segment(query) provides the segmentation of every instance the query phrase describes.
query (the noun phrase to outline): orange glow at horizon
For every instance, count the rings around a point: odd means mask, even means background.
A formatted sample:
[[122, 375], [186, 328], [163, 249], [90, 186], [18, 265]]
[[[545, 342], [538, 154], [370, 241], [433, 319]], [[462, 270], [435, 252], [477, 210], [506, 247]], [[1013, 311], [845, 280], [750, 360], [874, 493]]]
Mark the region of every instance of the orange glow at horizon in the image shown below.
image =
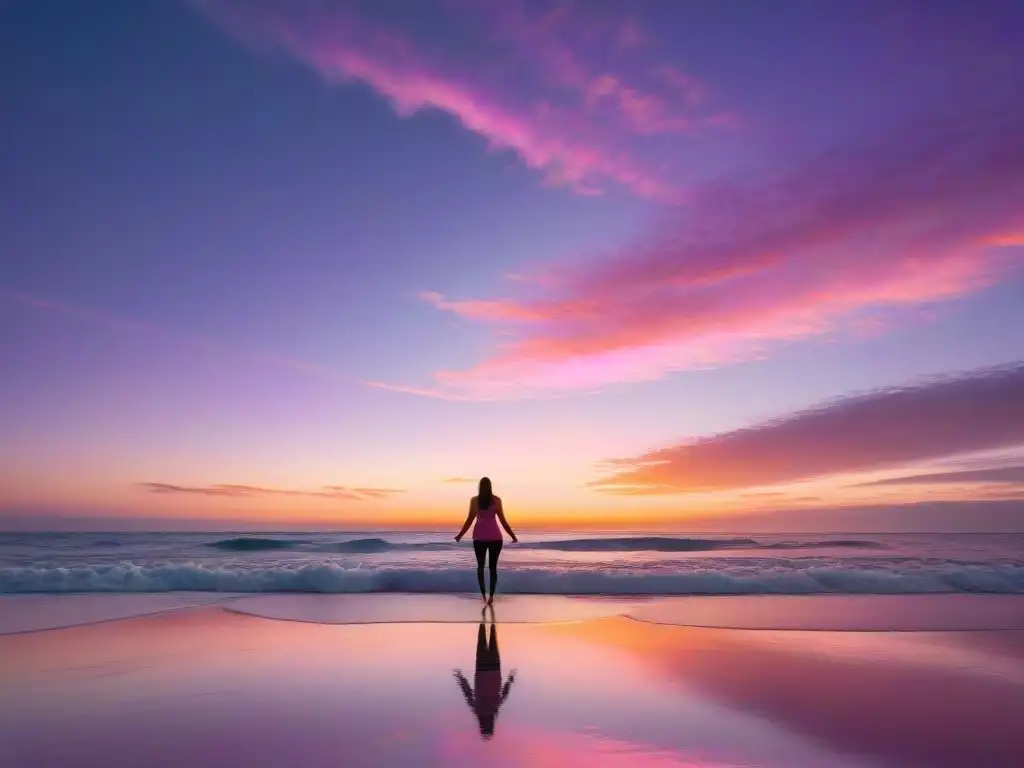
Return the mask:
[[[382, 473], [342, 486], [328, 478], [251, 474], [204, 478], [184, 474], [175, 477], [181, 484], [115, 482], [79, 468], [60, 476], [55, 483], [42, 476], [0, 470], [0, 511], [0, 529], [12, 519], [18, 529], [30, 529], [36, 519], [46, 529], [72, 528], [137, 527], [144, 530], [302, 529], [367, 529], [456, 530], [464, 520], [469, 498], [476, 492], [475, 479], [447, 477], [401, 483], [402, 472]], [[827, 512], [870, 505], [897, 506], [926, 502], [978, 502], [1024, 498], [1021, 484], [955, 482], [898, 484], [900, 477], [941, 470], [946, 464], [927, 464], [832, 476], [798, 482], [711, 492], [670, 494], [603, 492], [585, 486], [587, 476], [532, 479], [528, 484], [501, 481], [505, 474], [495, 475], [497, 493], [503, 497], [511, 525], [524, 531], [567, 530], [651, 530], [662, 529], [718, 531], [750, 527], [772, 530], [776, 514], [814, 509], [827, 527]], [[979, 454], [970, 460], [1011, 462], [1020, 459], [1004, 452], [997, 455]], [[792, 517], [777, 530], [791, 530]]]

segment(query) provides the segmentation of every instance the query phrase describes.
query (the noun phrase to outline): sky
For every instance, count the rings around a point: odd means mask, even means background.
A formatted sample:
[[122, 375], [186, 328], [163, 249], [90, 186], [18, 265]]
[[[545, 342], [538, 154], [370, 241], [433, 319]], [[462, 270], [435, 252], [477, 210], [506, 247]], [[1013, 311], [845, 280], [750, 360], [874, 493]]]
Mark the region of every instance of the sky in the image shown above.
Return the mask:
[[97, 3], [10, 0], [0, 5], [0, 473], [0, 529], [458, 528], [478, 477], [490, 475], [513, 524], [521, 528], [752, 531], [1024, 531], [1024, 164], [1024, 7], [1021, 3], [889, 0], [687, 2], [532, 0], [140, 0]]

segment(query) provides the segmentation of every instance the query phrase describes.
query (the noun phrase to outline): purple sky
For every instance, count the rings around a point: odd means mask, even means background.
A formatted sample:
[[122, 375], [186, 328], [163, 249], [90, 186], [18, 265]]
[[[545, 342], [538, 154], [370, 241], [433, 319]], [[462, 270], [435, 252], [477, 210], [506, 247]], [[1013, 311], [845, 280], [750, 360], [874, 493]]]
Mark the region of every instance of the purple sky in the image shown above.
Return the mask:
[[1024, 9], [1017, 2], [863, 0], [712, 3], [437, 0], [207, 0], [69, 5], [51, 0], [12, 0], [0, 6], [0, 63], [5, 73], [0, 139], [0, 527], [107, 527], [435, 525], [460, 516], [474, 479], [488, 473], [524, 525], [850, 529], [859, 523], [904, 530], [1024, 528], [1024, 269]]

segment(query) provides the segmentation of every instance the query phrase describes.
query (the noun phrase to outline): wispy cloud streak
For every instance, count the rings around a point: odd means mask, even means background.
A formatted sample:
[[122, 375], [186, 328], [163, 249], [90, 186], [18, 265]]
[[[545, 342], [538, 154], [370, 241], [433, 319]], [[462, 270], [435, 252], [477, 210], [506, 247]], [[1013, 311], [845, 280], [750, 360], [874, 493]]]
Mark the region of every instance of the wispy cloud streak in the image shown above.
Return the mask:
[[1008, 466], [968, 470], [925, 473], [884, 479], [856, 484], [856, 487], [869, 487], [899, 485], [984, 484], [1024, 484], [1024, 466]]
[[382, 500], [404, 491], [398, 489], [378, 488], [352, 488], [344, 486], [327, 486], [314, 490], [285, 489], [235, 484], [219, 484], [204, 486], [187, 486], [157, 482], [141, 482], [138, 486], [152, 493], [169, 495], [180, 494], [238, 498], [251, 498], [281, 496], [294, 497], [308, 497], [355, 501]]
[[1024, 445], [1024, 362], [1016, 364], [843, 399], [745, 429], [728, 432], [653, 451], [637, 457], [612, 461], [621, 468], [593, 485], [608, 492], [630, 495], [716, 491], [771, 485], [854, 472], [897, 468], [913, 463], [965, 453]]
[[511, 397], [659, 378], [669, 372], [750, 359], [769, 353], [775, 345], [877, 325], [893, 313], [964, 296], [997, 282], [1021, 264], [1020, 233], [1024, 227], [1024, 107], [1020, 101], [995, 101], [962, 114], [932, 118], [878, 138], [820, 155], [784, 177], [713, 184], [701, 189], [654, 232], [601, 258], [550, 267], [536, 283], [515, 283], [530, 296], [489, 300], [455, 300], [431, 291], [422, 297], [437, 307], [475, 321], [494, 323], [500, 331], [495, 353], [472, 369], [437, 373], [435, 386], [423, 390], [438, 397]]
[[[478, 50], [464, 51], [440, 36], [428, 37], [423, 30], [402, 30], [394, 19], [375, 21], [352, 10], [353, 3], [268, 0], [193, 0], [193, 4], [219, 25], [252, 44], [285, 51], [330, 82], [362, 82], [389, 100], [399, 115], [410, 116], [421, 110], [435, 109], [453, 116], [463, 127], [484, 138], [492, 149], [513, 151], [526, 166], [541, 173], [548, 184], [566, 186], [584, 194], [599, 194], [609, 182], [646, 198], [672, 202], [681, 196], [673, 181], [662, 177], [653, 163], [641, 161], [631, 139], [656, 134], [675, 134], [728, 127], [721, 114], [705, 108], [707, 87], [665, 62], [632, 63], [625, 69], [607, 69], [607, 57], [599, 57], [575, 31], [593, 26], [585, 15], [546, 11], [526, 2], [491, 3], [459, 2], [427, 4], [435, 11], [433, 27], [454, 26], [462, 43], [477, 40]], [[621, 41], [631, 39], [629, 23], [611, 24], [605, 34]], [[637, 70], [645, 75], [643, 85], [635, 82]]]

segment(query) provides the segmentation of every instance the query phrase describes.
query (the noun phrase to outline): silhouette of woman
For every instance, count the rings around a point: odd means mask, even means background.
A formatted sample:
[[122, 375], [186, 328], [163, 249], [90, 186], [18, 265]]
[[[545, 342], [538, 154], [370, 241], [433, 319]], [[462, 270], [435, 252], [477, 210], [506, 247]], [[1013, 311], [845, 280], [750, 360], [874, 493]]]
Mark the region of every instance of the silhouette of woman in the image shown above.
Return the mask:
[[[473, 541], [477, 564], [477, 576], [480, 592], [487, 604], [492, 604], [497, 582], [497, 563], [503, 544], [499, 521], [514, 543], [519, 541], [505, 518], [500, 497], [493, 495], [491, 482], [488, 477], [483, 477], [479, 482], [479, 494], [471, 499], [468, 515], [462, 528], [455, 537], [455, 541], [460, 541], [476, 518], [476, 524], [473, 531]], [[484, 575], [485, 556], [489, 557], [490, 577], [490, 595], [489, 599], [485, 590]]]
[[488, 739], [493, 736], [496, 717], [501, 706], [508, 696], [515, 677], [515, 670], [511, 672], [503, 686], [496, 626], [492, 621], [490, 632], [490, 640], [488, 644], [484, 622], [480, 622], [478, 629], [474, 685], [471, 686], [461, 671], [456, 669], [453, 673], [467, 703], [476, 715], [481, 736]]

